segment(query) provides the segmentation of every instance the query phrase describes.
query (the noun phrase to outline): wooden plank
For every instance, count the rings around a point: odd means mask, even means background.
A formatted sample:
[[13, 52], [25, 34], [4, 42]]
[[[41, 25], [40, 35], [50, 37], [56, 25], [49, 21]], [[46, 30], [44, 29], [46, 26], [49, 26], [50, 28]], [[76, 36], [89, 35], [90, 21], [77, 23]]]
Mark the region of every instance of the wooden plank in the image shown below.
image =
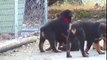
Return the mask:
[[32, 36], [32, 37], [25, 38], [16, 40], [10, 40], [4, 43], [0, 43], [0, 53], [2, 53], [9, 50], [22, 46], [22, 45], [34, 42], [38, 39], [37, 38], [36, 36]]

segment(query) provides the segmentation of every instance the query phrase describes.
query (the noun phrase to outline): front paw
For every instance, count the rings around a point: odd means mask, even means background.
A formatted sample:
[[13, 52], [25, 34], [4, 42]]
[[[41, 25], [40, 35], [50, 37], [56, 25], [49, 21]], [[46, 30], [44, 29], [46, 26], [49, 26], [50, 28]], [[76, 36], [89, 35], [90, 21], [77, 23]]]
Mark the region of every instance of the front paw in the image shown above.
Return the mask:
[[85, 54], [87, 53], [83, 54], [83, 57], [89, 57], [89, 54]]
[[73, 57], [69, 54], [68, 53], [66, 57], [68, 58]]
[[104, 54], [106, 53], [102, 51], [98, 51], [99, 54]]
[[62, 52], [58, 50], [54, 50], [55, 53], [60, 53]]
[[42, 52], [46, 52], [43, 50], [39, 51]]

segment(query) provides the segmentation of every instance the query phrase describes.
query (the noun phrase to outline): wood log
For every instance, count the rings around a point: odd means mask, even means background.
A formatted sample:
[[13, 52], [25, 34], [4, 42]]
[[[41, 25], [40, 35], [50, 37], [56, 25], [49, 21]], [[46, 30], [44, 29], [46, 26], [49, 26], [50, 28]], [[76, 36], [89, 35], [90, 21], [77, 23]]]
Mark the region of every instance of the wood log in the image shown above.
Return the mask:
[[6, 52], [7, 51], [21, 46], [28, 43], [36, 42], [37, 38], [36, 36], [34, 36], [30, 37], [21, 39], [16, 39], [7, 41], [3, 43], [0, 43], [0, 53]]

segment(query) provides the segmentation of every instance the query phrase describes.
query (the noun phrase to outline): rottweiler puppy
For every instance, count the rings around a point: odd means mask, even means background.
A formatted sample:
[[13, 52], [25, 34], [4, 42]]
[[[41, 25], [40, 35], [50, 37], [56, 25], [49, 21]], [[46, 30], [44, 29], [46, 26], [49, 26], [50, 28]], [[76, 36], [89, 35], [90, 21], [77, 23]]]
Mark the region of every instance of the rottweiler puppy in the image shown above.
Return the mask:
[[[70, 53], [71, 45], [72, 47], [71, 43], [72, 45], [72, 41], [76, 36], [78, 38], [79, 42], [79, 47], [81, 51], [83, 57], [88, 57], [88, 54], [87, 54], [91, 46], [94, 42], [98, 42], [98, 39], [95, 38], [100, 38], [102, 34], [103, 34], [107, 31], [103, 30], [102, 29], [102, 24], [98, 23], [100, 22], [92, 21], [75, 21], [77, 22], [73, 22], [71, 26], [71, 30], [70, 28], [67, 40], [67, 57], [71, 57]], [[84, 43], [85, 39], [87, 42], [87, 47], [84, 51]], [[97, 52], [100, 54], [105, 54], [100, 51]]]
[[43, 45], [45, 40], [47, 39], [49, 41], [50, 45], [50, 46], [53, 50], [55, 52], [59, 52], [57, 48], [56, 49], [57, 45], [57, 41], [58, 42], [62, 43], [63, 41], [64, 40], [59, 40], [59, 37], [63, 34], [67, 36], [69, 27], [69, 25], [71, 22], [73, 16], [73, 12], [69, 10], [65, 10], [63, 11], [62, 11], [57, 19], [50, 22], [49, 22], [40, 28], [40, 39], [39, 46], [40, 52], [44, 52]]

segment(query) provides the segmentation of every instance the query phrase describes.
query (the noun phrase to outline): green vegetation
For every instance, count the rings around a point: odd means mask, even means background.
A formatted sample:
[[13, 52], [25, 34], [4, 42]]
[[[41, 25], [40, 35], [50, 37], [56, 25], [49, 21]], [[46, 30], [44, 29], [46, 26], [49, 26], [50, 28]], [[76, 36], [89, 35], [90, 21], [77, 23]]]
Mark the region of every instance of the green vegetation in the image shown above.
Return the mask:
[[[102, 18], [106, 18], [106, 11], [104, 10], [89, 10], [77, 9], [79, 10], [74, 10], [75, 16], [75, 20], [86, 18], [94, 18], [98, 19]], [[52, 9], [48, 11], [50, 12], [49, 13], [48, 16], [49, 14], [48, 18], [50, 19], [53, 19], [57, 17], [60, 12], [64, 10], [62, 10], [58, 9], [60, 10], [56, 9]]]
[[83, 10], [77, 10], [76, 13], [76, 17], [79, 18], [91, 18], [92, 16], [92, 15], [89, 11]]
[[102, 10], [102, 12], [100, 12], [99, 18], [107, 17], [106, 16], [107, 12], [105, 11], [107, 10]]

